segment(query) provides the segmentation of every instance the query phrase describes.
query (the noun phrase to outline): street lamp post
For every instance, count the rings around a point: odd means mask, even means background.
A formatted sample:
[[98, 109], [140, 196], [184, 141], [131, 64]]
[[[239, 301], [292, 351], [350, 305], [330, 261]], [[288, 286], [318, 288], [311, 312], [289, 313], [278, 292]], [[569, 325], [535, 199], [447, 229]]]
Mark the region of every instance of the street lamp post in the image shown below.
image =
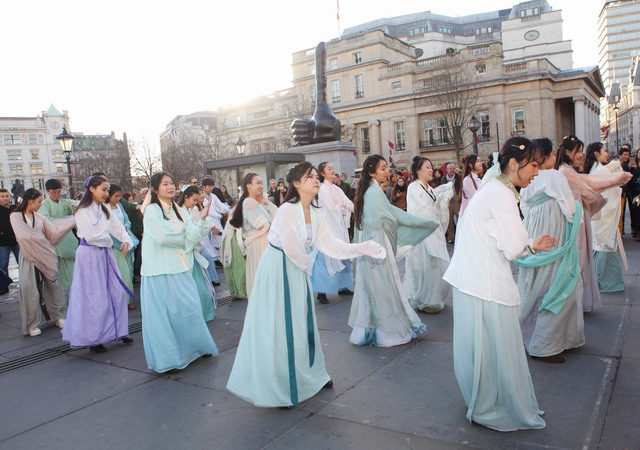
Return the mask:
[[611, 87], [610, 94], [609, 102], [614, 104], [613, 110], [615, 111], [616, 127], [616, 146], [615, 144], [616, 154], [619, 150], [619, 136], [618, 117], [619, 103], [621, 96], [621, 91], [620, 87], [618, 83], [613, 83]]
[[72, 178], [71, 163], [70, 159], [71, 155], [72, 143], [75, 137], [68, 132], [65, 125], [63, 125], [62, 133], [55, 138], [59, 140], [61, 148], [65, 158], [67, 166], [69, 182], [69, 191], [71, 199], [75, 198], [74, 197], [73, 183]]
[[[238, 153], [241, 156], [243, 156], [245, 151], [246, 146], [246, 142], [243, 139], [241, 135], [235, 145]], [[239, 165], [237, 166], [236, 167], [236, 172], [237, 186], [240, 187], [241, 183]]]
[[481, 125], [479, 120], [474, 116], [476, 115], [472, 115], [472, 117], [470, 120], [468, 125], [468, 129], [472, 132], [473, 136], [473, 151], [475, 155], [479, 155], [478, 151], [477, 132], [480, 128]]

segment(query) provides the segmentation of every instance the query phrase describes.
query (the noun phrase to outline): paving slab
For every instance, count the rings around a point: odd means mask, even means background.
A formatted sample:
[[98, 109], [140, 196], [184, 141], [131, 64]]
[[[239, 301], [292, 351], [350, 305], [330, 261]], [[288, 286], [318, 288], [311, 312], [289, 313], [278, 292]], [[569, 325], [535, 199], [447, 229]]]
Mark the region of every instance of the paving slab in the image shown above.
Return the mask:
[[622, 347], [626, 318], [630, 311], [630, 305], [604, 305], [591, 312], [584, 314], [585, 334], [585, 345], [577, 349], [569, 351], [584, 354], [614, 357], [620, 356]]
[[[144, 383], [154, 378], [148, 375], [103, 364], [98, 364], [78, 358], [68, 357], [64, 355], [0, 375], [0, 424], [0, 442], [45, 423], [54, 420], [118, 393]], [[66, 434], [69, 430], [65, 429], [63, 433], [58, 430], [51, 435]]]
[[233, 320], [239, 321], [243, 322], [245, 317], [246, 309], [248, 302], [247, 300], [234, 300], [233, 302], [223, 305], [219, 306], [216, 310], [216, 320], [220, 319]]
[[265, 447], [270, 450], [317, 449], [413, 449], [452, 450], [469, 448], [464, 446], [430, 439], [405, 433], [398, 432], [315, 415], [306, 419]]
[[243, 321], [231, 320], [220, 317], [216, 317], [214, 320], [207, 323], [209, 329], [212, 335], [220, 353], [221, 353], [231, 348], [237, 347], [242, 333], [243, 325]]
[[6, 448], [19, 449], [47, 448], [136, 449], [210, 449], [260, 449], [309, 415], [296, 409], [290, 410], [255, 408], [229, 394], [192, 385], [188, 385], [163, 378], [158, 378], [150, 382], [104, 400], [52, 422], [28, 431], [2, 443]]
[[637, 380], [640, 373], [640, 359], [626, 358], [621, 361], [617, 377], [609, 406], [601, 441], [599, 442], [600, 448], [612, 450], [635, 449], [640, 448], [640, 414], [638, 414], [638, 405], [640, 405], [640, 385]]
[[623, 358], [628, 357], [640, 359], [640, 304], [631, 305], [631, 311], [629, 317], [629, 321], [626, 326], [626, 330], [623, 341], [622, 356]]
[[530, 365], [540, 407], [546, 411], [547, 429], [502, 433], [469, 423], [465, 417], [466, 409], [453, 372], [451, 344], [422, 341], [387, 365], [318, 411], [321, 415], [405, 433], [413, 433], [430, 439], [481, 448], [522, 448], [546, 446], [550, 448], [578, 448], [596, 431], [604, 416], [604, 411], [593, 407], [604, 395], [610, 381], [612, 360], [591, 356], [577, 355], [567, 364], [554, 366], [538, 362]]
[[104, 345], [109, 349], [107, 353], [96, 353], [92, 352], [87, 348], [82, 348], [70, 351], [66, 354], [74, 357], [135, 371], [154, 375], [157, 373], [147, 367], [143, 346], [142, 333], [135, 333], [131, 336], [134, 340], [134, 344], [112, 343], [108, 343]]

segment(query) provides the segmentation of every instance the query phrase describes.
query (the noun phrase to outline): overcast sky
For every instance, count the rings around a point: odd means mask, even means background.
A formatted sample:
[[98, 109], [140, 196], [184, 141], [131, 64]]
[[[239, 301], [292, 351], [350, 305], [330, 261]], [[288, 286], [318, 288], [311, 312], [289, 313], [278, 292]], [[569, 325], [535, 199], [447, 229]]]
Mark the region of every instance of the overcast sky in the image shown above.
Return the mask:
[[[289, 87], [291, 83], [291, 54], [339, 36], [335, 0], [316, 0], [315, 12], [310, 1], [293, 0], [253, 1], [173, 0], [114, 0], [98, 2], [82, 0], [43, 0], [21, 1], [3, 1], [0, 40], [2, 59], [0, 75], [0, 116], [35, 116], [53, 104], [60, 110], [69, 110], [72, 129], [86, 133], [126, 132], [134, 139], [145, 137], [157, 145], [159, 134], [176, 115], [214, 109], [219, 105], [240, 103], [256, 96]], [[366, 0], [340, 0], [341, 29], [372, 20], [423, 11], [429, 7], [433, 13], [454, 16], [511, 8], [517, 1], [499, 0], [457, 0], [444, 3], [413, 0], [375, 1]], [[564, 39], [572, 39], [574, 67], [597, 65], [596, 21], [604, 0], [548, 0], [554, 9], [563, 11]]]

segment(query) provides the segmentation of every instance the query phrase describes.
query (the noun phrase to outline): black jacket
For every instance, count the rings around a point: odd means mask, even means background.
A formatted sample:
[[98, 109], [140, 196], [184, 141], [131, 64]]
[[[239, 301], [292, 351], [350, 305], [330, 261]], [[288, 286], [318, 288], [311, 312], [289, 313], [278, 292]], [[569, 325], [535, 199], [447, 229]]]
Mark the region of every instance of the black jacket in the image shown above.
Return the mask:
[[13, 207], [7, 208], [0, 205], [0, 246], [12, 246], [17, 245], [17, 243], [14, 232], [11, 225], [9, 217], [14, 208]]

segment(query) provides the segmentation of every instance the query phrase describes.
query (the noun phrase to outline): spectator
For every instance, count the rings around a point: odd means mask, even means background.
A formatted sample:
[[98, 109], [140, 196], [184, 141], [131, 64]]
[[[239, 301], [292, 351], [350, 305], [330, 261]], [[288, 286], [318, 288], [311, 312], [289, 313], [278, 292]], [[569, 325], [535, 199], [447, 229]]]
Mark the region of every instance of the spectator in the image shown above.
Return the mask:
[[437, 168], [433, 170], [433, 178], [429, 183], [429, 185], [433, 188], [434, 188], [441, 185], [442, 183], [443, 173], [441, 169]]
[[287, 188], [283, 179], [278, 179], [276, 189], [273, 194], [273, 202], [271, 202], [279, 208], [284, 201], [287, 194]]
[[196, 177], [194, 176], [193, 176], [189, 178], [188, 183], [189, 185], [198, 187], [198, 181]]
[[223, 193], [224, 199], [225, 197], [225, 202], [230, 206], [233, 204], [234, 200], [232, 196], [230, 194], [226, 186], [221, 184], [220, 189]]
[[[13, 253], [17, 264], [19, 257], [19, 248], [9, 217], [15, 206], [11, 206], [11, 197], [8, 190], [2, 188], [0, 191], [0, 269], [2, 272], [0, 275], [0, 295], [5, 294], [9, 292], [8, 286], [12, 281], [8, 276], [8, 269], [10, 254]], [[24, 191], [21, 193], [24, 195]]]
[[393, 188], [395, 185], [399, 176], [397, 173], [392, 173], [390, 177], [389, 182], [386, 183], [386, 187], [382, 189], [385, 193], [390, 204], [392, 200]]
[[[626, 204], [629, 203], [629, 207], [631, 222], [631, 229], [634, 236], [638, 227], [636, 220], [636, 214], [631, 214], [633, 195], [632, 192], [636, 189], [631, 187], [633, 180], [622, 186], [621, 205], [621, 210], [619, 222], [620, 235], [624, 235], [624, 228]], [[618, 154], [620, 163], [624, 171], [634, 173], [630, 166], [631, 158], [631, 150], [627, 143], [620, 148]]]
[[449, 222], [447, 232], [447, 244], [453, 244], [455, 240], [455, 235], [456, 227], [459, 215], [460, 205], [458, 201], [458, 197], [460, 193], [462, 182], [462, 177], [457, 171], [456, 165], [453, 162], [446, 165], [447, 174], [442, 179], [442, 184], [453, 182], [454, 194], [449, 203]]
[[406, 211], [407, 207], [407, 201], [406, 197], [407, 193], [407, 185], [406, 180], [403, 176], [399, 176], [393, 189], [392, 194], [392, 204], [397, 207], [405, 211]]

